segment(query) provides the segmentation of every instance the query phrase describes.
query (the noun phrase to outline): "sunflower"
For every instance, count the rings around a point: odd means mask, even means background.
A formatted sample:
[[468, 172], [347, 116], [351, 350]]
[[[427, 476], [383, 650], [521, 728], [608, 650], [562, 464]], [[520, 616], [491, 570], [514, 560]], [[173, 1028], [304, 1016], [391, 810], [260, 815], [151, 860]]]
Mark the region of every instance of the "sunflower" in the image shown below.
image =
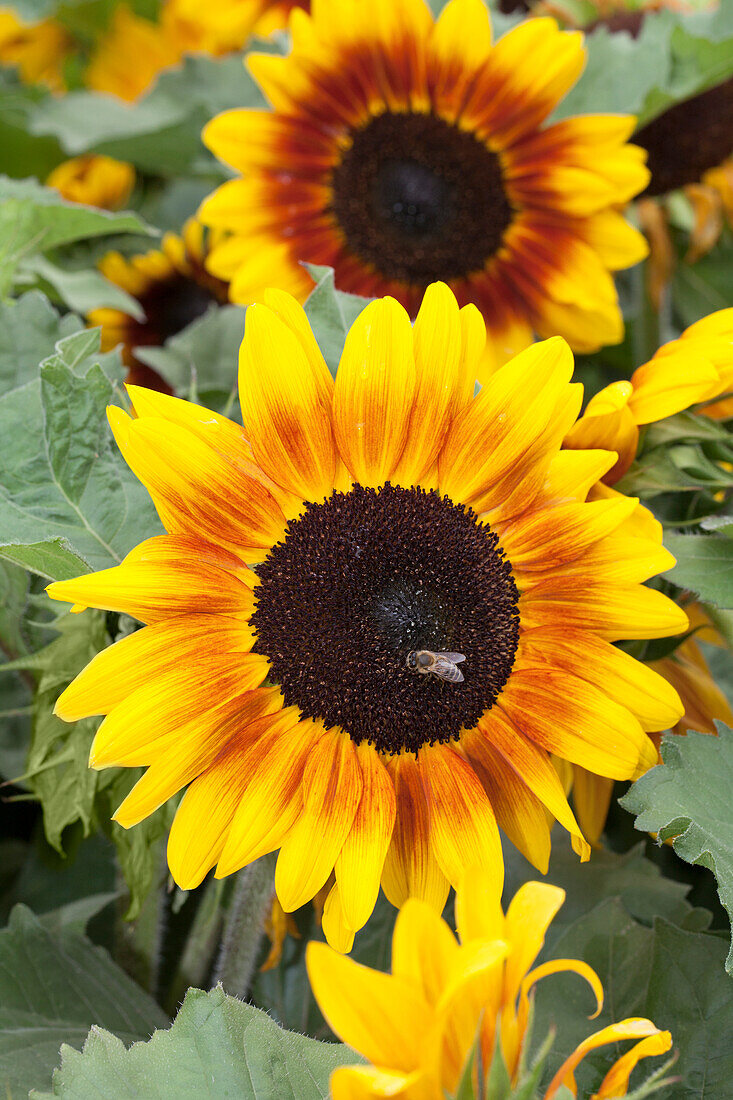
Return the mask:
[[[496, 885], [486, 874], [473, 868], [458, 888], [456, 900], [458, 943], [446, 922], [421, 901], [411, 898], [397, 916], [392, 945], [392, 975], [373, 970], [342, 956], [323, 943], [309, 943], [305, 958], [314, 995], [329, 1025], [344, 1041], [367, 1058], [368, 1065], [337, 1068], [330, 1079], [332, 1100], [366, 1100], [398, 1096], [410, 1100], [441, 1100], [454, 1095], [478, 1035], [482, 1066], [487, 1077], [500, 1050], [513, 1087], [518, 1087], [526, 1070], [525, 1044], [532, 990], [538, 981], [557, 972], [572, 971], [587, 980], [595, 996], [598, 1016], [603, 1006], [603, 988], [594, 970], [579, 959], [557, 959], [532, 968], [551, 922], [565, 900], [562, 888], [532, 881], [522, 886], [503, 915]], [[551, 1100], [563, 1084], [576, 1096], [573, 1071], [588, 1052], [601, 1046], [629, 1039], [641, 1040], [612, 1066], [592, 1100], [625, 1096], [632, 1070], [641, 1058], [665, 1053], [671, 1046], [671, 1035], [646, 1019], [629, 1018], [588, 1036], [561, 1065], [543, 1097]], [[530, 1096], [529, 1082], [525, 1081], [520, 1095]]]
[[123, 3], [115, 7], [109, 27], [96, 45], [85, 74], [85, 84], [93, 90], [110, 94], [127, 101], [133, 101], [148, 90], [161, 71], [178, 63], [182, 57], [183, 47], [176, 35], [170, 33], [168, 27], [137, 15]]
[[120, 210], [129, 200], [135, 181], [135, 171], [132, 165], [103, 155], [95, 154], [86, 154], [62, 162], [51, 172], [46, 181], [47, 186], [54, 188], [68, 201], [94, 206], [109, 210]]
[[67, 32], [56, 21], [49, 19], [33, 23], [23, 23], [12, 9], [0, 6], [0, 65], [11, 65], [17, 67], [20, 78], [25, 84], [42, 83], [55, 92], [64, 91], [63, 63], [73, 47]]
[[168, 338], [174, 335], [200, 316], [214, 303], [227, 301], [227, 287], [207, 272], [203, 265], [207, 245], [203, 227], [194, 219], [188, 219], [180, 236], [170, 233], [165, 234], [160, 248], [127, 259], [118, 252], [107, 253], [99, 263], [99, 269], [105, 277], [137, 299], [143, 312], [143, 318], [139, 319], [116, 309], [101, 308], [91, 311], [86, 318], [89, 327], [101, 326], [101, 347], [105, 352], [122, 344], [122, 359], [130, 372], [129, 381], [149, 384], [158, 377], [134, 356], [137, 347], [162, 346]]
[[133, 101], [148, 91], [161, 71], [179, 63], [186, 53], [201, 53], [213, 56], [220, 56], [243, 48], [252, 33], [267, 34], [286, 25], [288, 15], [294, 6], [307, 6], [307, 0], [209, 0], [204, 4], [199, 0], [164, 0], [156, 23], [138, 15], [122, 4], [116, 8], [110, 27], [97, 46], [86, 72], [86, 83], [96, 91], [107, 92], [127, 101]]
[[201, 52], [217, 56], [241, 49], [252, 34], [264, 35], [285, 27], [290, 13], [294, 7], [308, 8], [308, 0], [210, 0], [205, 5], [199, 0], [167, 0], [163, 8], [162, 19], [178, 37], [188, 51]]
[[562, 334], [575, 349], [588, 351], [621, 340], [623, 328], [611, 271], [634, 264], [647, 254], [643, 237], [626, 223], [617, 209], [644, 187], [648, 179], [642, 151], [626, 143], [635, 119], [621, 115], [584, 116], [542, 126], [586, 64], [581, 34], [561, 32], [552, 19], [528, 20], [491, 46], [489, 14], [482, 0], [450, 0], [436, 22], [422, 0], [315, 0], [311, 15], [295, 9], [291, 17], [293, 48], [289, 57], [250, 55], [247, 63], [273, 110], [233, 109], [211, 120], [202, 134], [210, 150], [244, 175], [223, 185], [201, 205], [201, 220], [230, 234], [206, 259], [211, 272], [229, 281], [232, 300], [248, 304], [272, 281], [302, 299], [313, 287], [302, 261], [332, 266], [339, 289], [364, 296], [393, 295], [414, 316], [427, 285], [438, 279], [449, 284], [460, 303], [479, 306], [491, 335], [491, 353], [499, 363], [531, 342], [533, 330], [543, 336]]
[[323, 920], [328, 938], [346, 950], [372, 910], [381, 883], [395, 906], [416, 894], [440, 909], [465, 868], [478, 862], [501, 880], [503, 865], [497, 822], [538, 868], [547, 868], [550, 846], [547, 811], [569, 831], [583, 856], [588, 852], [549, 757], [552, 752], [612, 779], [640, 775], [657, 756], [646, 731], [668, 728], [683, 711], [667, 681], [610, 644], [616, 639], [660, 637], [685, 630], [687, 617], [670, 599], [640, 583], [674, 562], [655, 542], [617, 536], [636, 501], [584, 503], [588, 488], [616, 459], [612, 452], [561, 452], [562, 439], [578, 413], [583, 387], [572, 385], [573, 355], [560, 337], [532, 346], [502, 368], [475, 397], [473, 384], [487, 334], [477, 309], [459, 306], [444, 283], [429, 287], [413, 329], [405, 309], [391, 297], [368, 304], [349, 331], [334, 383], [300, 305], [284, 291], [270, 291], [247, 311], [238, 382], [245, 429], [194, 404], [133, 387], [134, 418], [112, 407], [109, 420], [125, 459], [150, 492], [168, 533], [145, 541], [115, 568], [49, 586], [53, 598], [126, 612], [147, 625], [96, 657], [59, 700], [56, 712], [66, 720], [106, 713], [91, 750], [92, 767], [148, 765], [147, 772], [114, 816], [131, 827], [189, 783], [170, 833], [168, 860], [176, 882], [196, 887], [213, 866], [225, 877], [264, 853], [279, 849], [275, 886], [284, 909], [291, 912], [312, 898], [336, 869]]

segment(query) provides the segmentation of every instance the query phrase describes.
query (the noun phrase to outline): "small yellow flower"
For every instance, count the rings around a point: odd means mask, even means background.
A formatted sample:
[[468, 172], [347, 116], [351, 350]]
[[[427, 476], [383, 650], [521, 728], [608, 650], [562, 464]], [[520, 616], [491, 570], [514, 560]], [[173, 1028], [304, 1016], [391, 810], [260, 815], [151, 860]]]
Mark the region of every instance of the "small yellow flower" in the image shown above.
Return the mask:
[[52, 170], [46, 181], [48, 186], [56, 189], [66, 200], [109, 210], [118, 210], [125, 206], [129, 199], [135, 182], [135, 171], [132, 165], [103, 155], [87, 154], [64, 161]]
[[697, 404], [705, 403], [700, 412], [715, 418], [730, 417], [733, 399], [714, 400], [733, 391], [733, 307], [715, 312], [689, 327], [679, 338], [662, 346], [649, 361], [634, 372], [630, 381], [618, 381], [607, 386], [591, 399], [583, 415], [572, 427], [565, 437], [564, 448], [600, 448], [617, 451], [618, 460], [602, 479], [606, 485], [611, 485], [622, 477], [635, 459], [641, 426], [656, 422]]
[[[529, 881], [519, 889], [504, 916], [495, 882], [475, 867], [466, 874], [456, 894], [457, 941], [445, 921], [420, 900], [410, 899], [398, 914], [393, 937], [391, 975], [369, 969], [319, 943], [309, 943], [305, 958], [314, 995], [330, 1027], [347, 1043], [366, 1058], [369, 1065], [337, 1068], [330, 1080], [332, 1100], [367, 1100], [397, 1096], [409, 1100], [443, 1100], [454, 1093], [478, 1035], [484, 1070], [488, 1071], [499, 1047], [513, 1085], [518, 1083], [529, 1016], [531, 990], [538, 981], [557, 972], [572, 971], [586, 980], [594, 993], [597, 1016], [603, 1005], [603, 988], [594, 970], [579, 959], [557, 959], [532, 968], [550, 924], [565, 899], [565, 891], [549, 884]], [[617, 1061], [606, 1076], [594, 1100], [624, 1095], [631, 1072], [640, 1058], [669, 1051], [672, 1036], [645, 1019], [630, 1018], [603, 1029], [585, 1039], [559, 1069], [543, 1098], [550, 1100], [564, 1083], [575, 1095], [573, 1072], [587, 1052], [602, 1045], [634, 1038], [642, 1041]]]
[[183, 53], [182, 44], [166, 25], [153, 22], [134, 13], [124, 4], [119, 4], [115, 9], [109, 28], [97, 45], [86, 71], [86, 85], [93, 90], [114, 95], [126, 101], [133, 101], [148, 90], [161, 71], [179, 62]]
[[21, 21], [12, 9], [4, 7], [0, 9], [0, 65], [17, 66], [21, 80], [26, 83], [44, 83], [54, 92], [63, 91], [65, 84], [63, 73], [63, 63], [71, 49], [71, 41], [65, 30], [58, 23], [50, 19], [28, 24]]

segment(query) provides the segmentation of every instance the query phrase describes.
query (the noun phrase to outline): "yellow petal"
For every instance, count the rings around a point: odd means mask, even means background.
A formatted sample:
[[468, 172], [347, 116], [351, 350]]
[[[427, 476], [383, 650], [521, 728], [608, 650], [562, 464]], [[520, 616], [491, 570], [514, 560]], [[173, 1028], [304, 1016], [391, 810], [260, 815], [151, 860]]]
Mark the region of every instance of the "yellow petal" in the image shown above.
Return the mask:
[[362, 774], [362, 793], [351, 828], [338, 855], [335, 866], [341, 906], [352, 929], [360, 929], [370, 916], [376, 902], [386, 855], [393, 833], [396, 811], [396, 798], [393, 783], [383, 763], [372, 746], [363, 741], [356, 749], [356, 757]]
[[366, 486], [378, 486], [391, 477], [397, 466], [407, 441], [416, 382], [412, 329], [406, 312], [394, 299], [385, 298], [369, 304], [354, 322], [347, 336], [336, 379], [334, 397], [334, 427], [340, 454], [355, 480]]
[[498, 881], [503, 881], [503, 858], [496, 820], [490, 803], [475, 773], [466, 759], [448, 745], [423, 746], [418, 755], [418, 766], [423, 777], [430, 817], [430, 843], [438, 862], [449, 881], [455, 885], [461, 880], [467, 868], [475, 866], [484, 867], [492, 873]]
[[[642, 1018], [629, 1018], [611, 1025], [586, 1038], [565, 1061], [553, 1078], [551, 1083], [544, 1096], [544, 1100], [552, 1100], [561, 1086], [568, 1079], [587, 1053], [603, 1045], [632, 1038], [643, 1039], [652, 1036], [660, 1036], [669, 1037], [662, 1049], [669, 1049], [671, 1045], [671, 1036], [669, 1032], [660, 1032], [650, 1020]], [[655, 1049], [653, 1053], [660, 1052]]]
[[420, 992], [412, 982], [365, 967], [317, 942], [311, 942], [306, 949], [306, 964], [314, 996], [330, 1027], [346, 1042], [374, 1064], [405, 1072], [416, 1070], [422, 1059], [422, 1041], [432, 1021], [429, 1006]]
[[351, 828], [362, 793], [362, 775], [357, 761], [354, 744], [348, 734], [335, 730], [328, 733], [311, 749], [302, 780], [303, 806], [298, 818], [283, 841], [277, 864], [275, 880], [277, 895], [286, 913], [295, 910], [312, 898], [324, 884], [333, 869], [342, 846]]
[[287, 324], [267, 306], [256, 304], [247, 310], [245, 332], [239, 356], [239, 389], [243, 420], [257, 462], [272, 480], [307, 500], [321, 500], [331, 493], [336, 469], [336, 453], [330, 418], [330, 377], [324, 378], [325, 364], [307, 355], [302, 342]]
[[429, 813], [419, 767], [413, 754], [404, 753], [389, 759], [387, 765], [394, 784], [397, 802], [397, 811], [392, 840], [385, 861], [382, 883], [386, 895], [392, 904], [400, 908], [409, 897], [416, 897], [424, 900], [439, 913], [443, 910], [450, 886], [437, 862], [430, 843], [429, 824]]
[[427, 903], [411, 897], [399, 911], [394, 929], [392, 947], [392, 973], [417, 988], [429, 1005], [436, 1005], [459, 965], [460, 949], [452, 932], [444, 920]]
[[236, 810], [217, 866], [216, 877], [225, 877], [262, 855], [279, 847], [283, 838], [297, 819], [302, 807], [302, 778], [307, 756], [322, 733], [323, 728], [310, 721], [297, 722], [297, 711], [292, 707], [270, 720], [273, 731], [266, 748]]

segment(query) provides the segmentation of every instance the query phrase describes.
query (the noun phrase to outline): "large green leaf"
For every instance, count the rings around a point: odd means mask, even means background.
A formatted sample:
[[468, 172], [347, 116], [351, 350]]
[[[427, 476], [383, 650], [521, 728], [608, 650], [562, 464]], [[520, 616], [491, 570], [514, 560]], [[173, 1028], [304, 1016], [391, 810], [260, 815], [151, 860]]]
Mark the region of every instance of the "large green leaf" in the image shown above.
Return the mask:
[[50, 933], [27, 908], [19, 905], [12, 914], [9, 927], [0, 933], [0, 1089], [11, 1098], [25, 1096], [31, 1088], [49, 1088], [61, 1042], [82, 1043], [90, 1027], [96, 1024], [110, 1029], [127, 1043], [146, 1038], [154, 1028], [166, 1025], [166, 1019], [160, 1008], [113, 963], [107, 953], [68, 928], [57, 934]]
[[3, 175], [0, 179], [0, 294], [7, 292], [19, 263], [33, 253], [46, 252], [61, 245], [84, 239], [126, 232], [148, 233], [148, 228], [135, 213], [110, 213], [99, 209], [65, 201], [56, 190], [43, 187], [35, 179], [15, 180]]
[[35, 290], [14, 301], [0, 302], [0, 395], [37, 377], [39, 364], [54, 352], [57, 342], [80, 328], [82, 323], [71, 314], [61, 318], [44, 296]]
[[131, 162], [144, 171], [164, 176], [203, 171], [216, 177], [216, 165], [201, 143], [201, 128], [211, 117], [229, 108], [265, 106], [261, 94], [237, 54], [222, 59], [200, 56], [187, 57], [181, 66], [163, 72], [150, 92], [134, 104], [125, 103], [114, 97], [86, 91], [74, 92], [62, 97], [50, 97], [37, 105], [28, 120], [31, 133], [54, 136], [71, 155], [91, 151], [101, 152]]
[[[608, 900], [584, 917], [567, 927], [542, 958], [581, 958], [592, 966], [604, 985], [605, 999], [601, 1016], [591, 1021], [586, 1018], [593, 1009], [593, 997], [585, 983], [575, 975], [552, 975], [537, 986], [535, 1021], [535, 1034], [540, 1041], [551, 1025], [557, 1026], [557, 1039], [548, 1061], [548, 1073], [552, 1073], [589, 1033], [630, 1016], [648, 1017], [660, 1028], [670, 1029], [679, 1058], [673, 1074], [681, 1079], [662, 1094], [666, 1100], [715, 1100], [727, 1096], [733, 1073], [733, 1048], [721, 1038], [733, 1029], [733, 985], [724, 970], [725, 944], [717, 934], [688, 931], [658, 918], [651, 929], [634, 922], [615, 900]], [[577, 1072], [580, 1096], [590, 1095], [612, 1063], [630, 1043], [603, 1048], [586, 1058]], [[654, 1063], [643, 1063], [632, 1082], [645, 1079]]]
[[612, 32], [603, 26], [586, 37], [588, 58], [585, 70], [578, 83], [561, 102], [553, 118], [559, 118], [587, 112], [626, 112], [638, 115], [640, 126], [649, 121], [673, 103], [686, 99], [728, 78], [733, 72], [733, 10], [729, 4], [721, 4], [718, 10], [690, 15], [668, 10], [646, 14], [640, 33], [635, 39], [625, 32]]
[[665, 576], [681, 588], [690, 590], [700, 597], [703, 601], [724, 609], [733, 608], [733, 539], [720, 535], [665, 535], [665, 545], [677, 560], [677, 564]]
[[[93, 570], [113, 566], [139, 541], [162, 530], [147, 493], [128, 469], [114, 443], [106, 421], [105, 407], [116, 400], [116, 389], [98, 364], [105, 358], [95, 351], [83, 356], [75, 338], [42, 365], [40, 379], [18, 387], [0, 398], [0, 436], [5, 441], [0, 456], [0, 554], [4, 546], [9, 557], [55, 579], [73, 569], [72, 553]], [[88, 341], [98, 343], [98, 332], [79, 334], [88, 352]], [[34, 553], [19, 548], [33, 546]]]
[[[185, 1096], [204, 1096], [242, 1100], [327, 1100], [329, 1075], [339, 1065], [359, 1062], [358, 1055], [343, 1045], [320, 1043], [304, 1036], [281, 1030], [265, 1013], [230, 996], [220, 988], [207, 992], [190, 989], [170, 1030], [157, 1032], [147, 1043], [138, 1043], [128, 1050], [120, 1039], [98, 1027], [92, 1030], [81, 1053], [65, 1045], [62, 1049], [62, 1066], [54, 1075], [52, 1096], [73, 1100], [97, 1100], [102, 1096], [114, 1096], [116, 1100], [178, 1100]], [[45, 1100], [38, 1093], [35, 1100]]]
[[[718, 722], [719, 736], [715, 737], [692, 731], [685, 737], [668, 734], [662, 740], [661, 751], [664, 764], [653, 768], [638, 780], [622, 800], [623, 807], [637, 816], [636, 827], [645, 832], [657, 832], [660, 842], [671, 838], [676, 853], [687, 862], [707, 867], [715, 874], [721, 901], [733, 918], [733, 799], [733, 730]], [[733, 973], [733, 946], [725, 967]]]

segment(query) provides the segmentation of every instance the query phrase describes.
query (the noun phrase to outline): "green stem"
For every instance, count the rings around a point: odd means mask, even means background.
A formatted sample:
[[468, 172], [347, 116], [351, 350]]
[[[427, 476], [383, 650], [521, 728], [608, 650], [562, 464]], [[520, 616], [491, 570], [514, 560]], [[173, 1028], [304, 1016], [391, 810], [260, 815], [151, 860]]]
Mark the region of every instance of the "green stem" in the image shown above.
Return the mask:
[[214, 982], [222, 984], [227, 992], [243, 998], [250, 987], [258, 956], [265, 920], [272, 901], [275, 860], [275, 854], [271, 853], [255, 861], [238, 874], [221, 950], [214, 974]]
[[211, 879], [206, 886], [194, 918], [167, 997], [166, 1008], [172, 1015], [189, 987], [205, 988], [204, 984], [208, 975], [213, 957], [219, 941], [223, 919], [221, 902], [225, 884], [223, 880]]

